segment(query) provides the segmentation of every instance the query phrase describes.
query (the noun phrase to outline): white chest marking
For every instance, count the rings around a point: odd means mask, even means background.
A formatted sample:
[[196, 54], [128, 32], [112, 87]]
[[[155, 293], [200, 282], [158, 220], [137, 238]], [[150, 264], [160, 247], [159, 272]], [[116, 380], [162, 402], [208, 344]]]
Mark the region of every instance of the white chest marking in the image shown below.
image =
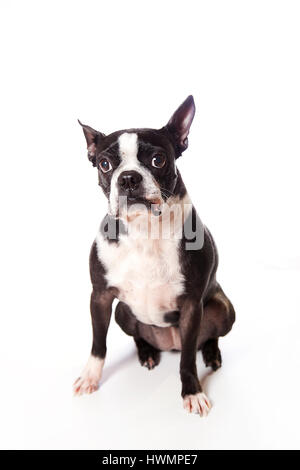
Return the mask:
[[180, 240], [176, 239], [158, 240], [145, 239], [141, 240], [134, 239], [127, 235], [121, 237], [119, 243], [108, 243], [99, 232], [96, 239], [99, 258], [107, 270], [106, 277], [109, 286], [115, 286], [119, 292], [119, 299], [125, 302], [131, 309], [134, 314], [141, 322], [158, 326], [169, 326], [164, 321], [164, 313], [178, 309], [176, 299], [184, 290], [184, 279], [180, 268], [178, 248]]

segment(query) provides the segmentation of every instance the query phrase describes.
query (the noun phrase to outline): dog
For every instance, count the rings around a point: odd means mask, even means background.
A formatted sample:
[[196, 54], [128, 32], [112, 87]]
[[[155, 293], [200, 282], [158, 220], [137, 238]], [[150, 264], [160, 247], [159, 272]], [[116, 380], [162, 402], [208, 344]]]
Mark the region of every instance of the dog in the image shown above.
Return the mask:
[[79, 122], [82, 127], [87, 144], [88, 158], [97, 169], [99, 184], [108, 200], [108, 213], [102, 223], [90, 252], [90, 272], [93, 289], [90, 304], [93, 334], [91, 353], [86, 366], [74, 385], [74, 394], [92, 393], [98, 389], [106, 353], [106, 338], [111, 316], [113, 299], [119, 300], [115, 310], [115, 319], [123, 331], [134, 338], [140, 363], [150, 370], [159, 364], [161, 351], [177, 350], [181, 352], [180, 366], [183, 406], [189, 412], [207, 416], [212, 404], [202, 390], [197, 374], [196, 353], [201, 349], [205, 365], [217, 371], [222, 361], [217, 339], [230, 331], [235, 320], [235, 312], [232, 304], [216, 280], [218, 257], [216, 246], [208, 229], [204, 226], [191, 202], [175, 162], [188, 147], [188, 136], [195, 113], [194, 97], [189, 96], [173, 114], [167, 125], [158, 130], [141, 128], [117, 131], [107, 135]]

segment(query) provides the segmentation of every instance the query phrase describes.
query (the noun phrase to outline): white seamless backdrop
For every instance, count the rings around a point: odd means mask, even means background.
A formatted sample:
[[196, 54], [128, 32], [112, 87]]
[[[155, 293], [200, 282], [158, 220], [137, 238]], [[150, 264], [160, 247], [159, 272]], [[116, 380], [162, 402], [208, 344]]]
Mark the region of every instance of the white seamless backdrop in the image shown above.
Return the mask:
[[[299, 140], [300, 109], [299, 24], [300, 7], [298, 1], [151, 1], [15, 1], [0, 1], [1, 92], [1, 322], [0, 339], [1, 357], [0, 444], [2, 448], [190, 449], [299, 448], [299, 309], [300, 305]], [[85, 142], [76, 118], [106, 133], [129, 127], [161, 127], [189, 93], [194, 95], [197, 111], [190, 135], [190, 146], [177, 163], [198, 212], [213, 234], [220, 252], [219, 281], [235, 305], [238, 319], [231, 333], [221, 341], [223, 368], [210, 375], [198, 355], [199, 377], [214, 406], [207, 420], [188, 415], [181, 407], [178, 353], [163, 353], [160, 365], [152, 373], [139, 366], [133, 343], [112, 320], [108, 338], [108, 355], [99, 392], [92, 395], [74, 399], [71, 386], [88, 357], [91, 344], [89, 308], [90, 285], [88, 267], [89, 249], [107, 205], [97, 183], [97, 174], [86, 158]]]

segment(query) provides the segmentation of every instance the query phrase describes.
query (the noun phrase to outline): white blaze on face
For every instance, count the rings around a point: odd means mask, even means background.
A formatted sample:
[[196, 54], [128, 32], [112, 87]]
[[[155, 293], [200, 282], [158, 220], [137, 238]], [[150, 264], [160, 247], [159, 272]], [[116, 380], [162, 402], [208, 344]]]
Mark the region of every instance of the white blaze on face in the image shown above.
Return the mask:
[[128, 133], [124, 132], [118, 139], [119, 145], [119, 152], [121, 159], [122, 163], [126, 166], [136, 167], [139, 163], [137, 159], [138, 149], [138, 135], [135, 133]]
[[117, 215], [119, 193], [117, 179], [123, 171], [129, 171], [134, 170], [141, 174], [143, 179], [142, 182], [144, 189], [144, 197], [149, 200], [157, 198], [161, 199], [161, 193], [150, 171], [141, 164], [137, 157], [138, 155], [138, 137], [137, 133], [131, 133], [125, 132], [118, 137], [119, 148], [120, 164], [116, 170], [115, 170], [111, 180], [111, 187], [109, 199], [110, 211], [112, 215]]

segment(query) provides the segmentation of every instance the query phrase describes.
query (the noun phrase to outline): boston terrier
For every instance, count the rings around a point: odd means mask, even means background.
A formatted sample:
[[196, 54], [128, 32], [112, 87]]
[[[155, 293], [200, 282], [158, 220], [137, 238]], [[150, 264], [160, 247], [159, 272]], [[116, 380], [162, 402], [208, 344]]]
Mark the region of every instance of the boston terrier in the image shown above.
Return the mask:
[[101, 225], [91, 249], [90, 258], [90, 272], [93, 289], [90, 304], [93, 334], [91, 354], [81, 375], [74, 384], [74, 394], [92, 393], [98, 389], [106, 353], [106, 338], [111, 316], [113, 299], [119, 300], [115, 310], [115, 318], [122, 330], [134, 338], [140, 363], [150, 370], [159, 364], [161, 351], [181, 350], [180, 369], [183, 405], [188, 412], [206, 416], [211, 408], [210, 401], [203, 392], [197, 376], [196, 359], [197, 350], [201, 350], [205, 364], [215, 371], [221, 366], [221, 355], [218, 345], [218, 339], [230, 331], [235, 319], [234, 308], [216, 280], [218, 256], [215, 244], [209, 230], [204, 226], [191, 202], [175, 162], [188, 147], [188, 135], [195, 113], [194, 97], [189, 96], [176, 111], [166, 125], [158, 130], [143, 128], [120, 130], [107, 135], [79, 122], [82, 127], [87, 144], [88, 158], [97, 169], [99, 184], [108, 200], [108, 212]]

